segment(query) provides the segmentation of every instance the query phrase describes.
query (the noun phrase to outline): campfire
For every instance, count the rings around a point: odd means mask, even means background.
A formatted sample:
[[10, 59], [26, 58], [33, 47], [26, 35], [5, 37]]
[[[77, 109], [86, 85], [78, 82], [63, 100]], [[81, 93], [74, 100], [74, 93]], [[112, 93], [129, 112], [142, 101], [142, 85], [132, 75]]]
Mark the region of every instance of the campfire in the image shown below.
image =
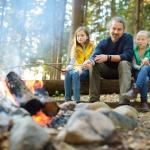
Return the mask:
[[39, 124], [39, 125], [44, 126], [51, 123], [52, 119], [52, 117], [48, 116], [44, 113], [42, 112], [44, 111], [39, 111], [34, 115], [32, 115], [33, 120]]
[[[26, 83], [14, 72], [10, 72], [6, 77], [5, 80], [0, 81], [0, 87], [4, 90], [0, 90], [1, 104], [0, 102], [1, 116], [1, 143], [5, 142], [5, 138], [9, 140], [8, 146], [12, 150], [23, 150], [24, 148], [37, 150], [41, 149], [45, 150], [50, 149], [56, 149], [58, 143], [63, 141], [64, 142], [72, 144], [86, 144], [97, 143], [101, 144], [104, 143], [108, 144], [108, 139], [114, 144], [120, 140], [120, 136], [118, 136], [118, 132], [122, 130], [119, 129], [132, 130], [138, 125], [137, 119], [138, 117], [136, 110], [130, 106], [121, 106], [113, 110], [111, 109], [105, 104], [99, 102], [93, 103], [87, 103], [77, 104], [74, 102], [67, 102], [59, 105], [59, 108], [55, 101], [51, 100], [49, 96], [45, 92], [43, 85], [41, 81], [30, 82]], [[121, 109], [125, 110], [121, 114]], [[54, 131], [52, 128], [59, 129]], [[56, 140], [58, 140], [56, 146], [55, 144]], [[10, 106], [7, 102], [11, 102]], [[30, 84], [30, 87], [26, 86]], [[40, 91], [40, 94], [37, 92]], [[53, 142], [53, 138], [55, 139]], [[123, 114], [126, 113], [127, 115]]]
[[50, 99], [48, 95], [43, 86], [43, 82], [41, 81], [35, 80], [37, 81], [28, 81], [24, 82], [15, 72], [10, 72], [7, 76], [5, 80], [1, 80], [1, 88], [3, 89], [2, 92], [4, 92], [0, 95], [4, 95], [8, 97], [15, 106], [23, 108], [29, 112], [35, 122], [42, 126], [49, 125], [51, 122], [53, 118], [53, 116], [55, 116], [59, 110], [59, 108], [55, 102], [51, 100]]

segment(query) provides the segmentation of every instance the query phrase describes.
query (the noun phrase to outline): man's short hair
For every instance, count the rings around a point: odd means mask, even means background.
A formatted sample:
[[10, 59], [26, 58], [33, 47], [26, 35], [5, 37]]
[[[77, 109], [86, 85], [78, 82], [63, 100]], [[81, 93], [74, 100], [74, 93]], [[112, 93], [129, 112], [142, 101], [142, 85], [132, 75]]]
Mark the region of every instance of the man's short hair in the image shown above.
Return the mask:
[[111, 20], [109, 24], [109, 28], [111, 26], [112, 22], [119, 22], [123, 24], [123, 28], [125, 29], [125, 23], [126, 25], [125, 20], [123, 17], [117, 16], [115, 18], [114, 16]]

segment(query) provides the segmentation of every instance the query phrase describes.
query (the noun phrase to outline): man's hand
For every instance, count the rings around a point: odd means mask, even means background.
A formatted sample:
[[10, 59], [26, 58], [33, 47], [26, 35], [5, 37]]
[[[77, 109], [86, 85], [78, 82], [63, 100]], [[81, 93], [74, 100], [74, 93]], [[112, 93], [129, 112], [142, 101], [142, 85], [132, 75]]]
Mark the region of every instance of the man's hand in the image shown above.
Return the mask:
[[108, 59], [108, 55], [100, 54], [102, 55], [96, 55], [95, 59], [93, 60], [97, 63], [102, 63], [107, 61]]
[[94, 64], [95, 63], [91, 60], [86, 60], [82, 65], [83, 70], [84, 69], [88, 69], [91, 68]]

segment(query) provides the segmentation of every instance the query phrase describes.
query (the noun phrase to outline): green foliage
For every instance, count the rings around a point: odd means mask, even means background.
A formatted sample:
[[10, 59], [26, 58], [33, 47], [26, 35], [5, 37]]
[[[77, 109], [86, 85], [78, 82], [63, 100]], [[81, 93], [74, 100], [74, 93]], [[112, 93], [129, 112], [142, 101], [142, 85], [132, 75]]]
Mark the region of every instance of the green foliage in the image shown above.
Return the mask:
[[[135, 34], [136, 31], [141, 29], [150, 30], [149, 22], [150, 18], [150, 1], [146, 0], [145, 1], [127, 0], [89, 0], [87, 1], [86, 18], [86, 23], [85, 23], [89, 28], [91, 32], [94, 37], [94, 40], [98, 41], [106, 36], [107, 36], [107, 25], [109, 21], [114, 15], [117, 16], [121, 16], [125, 18], [127, 22], [127, 24], [126, 31], [132, 33], [130, 34]], [[136, 12], [138, 3], [140, 4], [140, 11], [142, 12]], [[140, 17], [138, 23], [136, 17], [139, 15], [136, 13], [139, 13]], [[137, 26], [139, 26], [139, 29], [136, 29]]]
[[150, 31], [150, 2], [148, 3], [143, 4], [143, 7], [141, 17], [142, 18], [141, 21], [141, 31], [142, 29]]
[[59, 92], [60, 91], [56, 90], [54, 95], [52, 96], [55, 97], [64, 97], [64, 94]]
[[[6, 68], [13, 68], [16, 66], [24, 66], [36, 61], [38, 59], [44, 60], [44, 62], [51, 63], [51, 62], [62, 63], [59, 67], [65, 67], [68, 59], [68, 53], [69, 39], [71, 30], [72, 22], [72, 0], [65, 0], [57, 1], [47, 0], [43, 1], [24, 1], [26, 0], [18, 1], [13, 0], [9, 1], [4, 0], [0, 2], [0, 47], [1, 69]], [[137, 31], [137, 23], [139, 26], [139, 30], [146, 30], [150, 31], [150, 27], [149, 23], [150, 17], [150, 0], [144, 0], [141, 1], [137, 0], [85, 0], [85, 6], [84, 23], [89, 29], [92, 40], [96, 43], [100, 40], [107, 36], [108, 36], [107, 25], [112, 16], [123, 16], [127, 22], [127, 26], [126, 31], [131, 33], [134, 35]], [[43, 65], [44, 72], [43, 79], [53, 79], [53, 77], [56, 77], [56, 69], [53, 68], [47, 65]], [[140, 10], [141, 11], [137, 12], [137, 5], [140, 4]], [[139, 14], [139, 23], [136, 19]], [[31, 70], [31, 66], [25, 66]], [[67, 4], [65, 8], [65, 1], [67, 1]], [[66, 11], [63, 9], [66, 8]]]

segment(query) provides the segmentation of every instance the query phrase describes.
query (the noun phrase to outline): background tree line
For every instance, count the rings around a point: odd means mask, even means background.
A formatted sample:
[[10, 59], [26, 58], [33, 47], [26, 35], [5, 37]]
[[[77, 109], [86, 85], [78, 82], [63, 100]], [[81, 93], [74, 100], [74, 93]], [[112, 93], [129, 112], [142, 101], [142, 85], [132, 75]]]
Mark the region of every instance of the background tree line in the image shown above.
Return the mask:
[[[83, 25], [87, 26], [91, 34], [91, 37], [96, 43], [103, 38], [107, 36], [107, 25], [110, 19], [114, 16], [122, 16], [126, 19], [127, 23], [126, 31], [134, 35], [140, 30], [146, 30], [150, 31], [150, 27], [149, 23], [150, 17], [150, 0], [24, 0], [20, 1], [14, 0], [1, 0], [0, 3], [0, 56], [2, 61], [0, 66], [2, 71], [10, 71], [14, 68], [19, 65], [18, 70], [27, 69], [30, 71], [33, 71], [38, 74], [41, 71], [43, 79], [59, 79], [61, 76], [59, 69], [65, 66], [68, 60], [70, 51], [71, 40], [74, 32], [78, 26]], [[39, 60], [45, 63], [41, 65], [36, 63], [38, 59]], [[10, 55], [13, 60], [10, 64]], [[40, 70], [39, 67], [43, 68]]]

